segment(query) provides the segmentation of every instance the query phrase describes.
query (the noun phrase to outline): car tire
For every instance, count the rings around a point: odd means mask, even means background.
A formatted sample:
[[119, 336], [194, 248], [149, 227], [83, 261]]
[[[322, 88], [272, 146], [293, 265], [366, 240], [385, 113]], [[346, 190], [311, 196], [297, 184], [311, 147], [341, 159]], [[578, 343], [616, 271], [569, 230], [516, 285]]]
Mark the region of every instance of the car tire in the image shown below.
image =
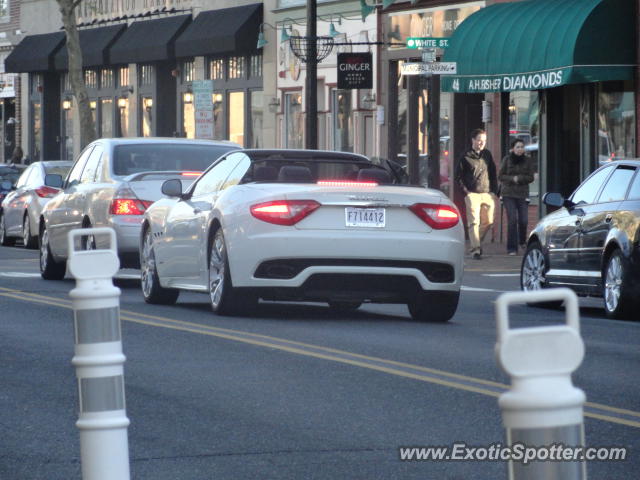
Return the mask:
[[29, 214], [25, 214], [23, 220], [22, 232], [23, 240], [24, 247], [28, 249], [33, 249], [37, 247], [38, 243], [37, 236], [31, 235], [30, 221], [28, 215]]
[[[546, 274], [549, 268], [547, 259], [542, 249], [541, 244], [537, 241], [533, 241], [528, 245], [522, 260], [520, 276], [520, 285], [522, 291], [537, 291], [547, 287]], [[564, 301], [556, 301], [528, 303], [529, 306], [544, 308], [555, 309], [559, 308]]]
[[141, 285], [144, 301], [150, 304], [171, 305], [175, 304], [178, 298], [180, 291], [176, 289], [161, 287], [156, 269], [155, 254], [153, 247], [153, 238], [151, 229], [147, 229], [144, 236], [140, 260], [141, 266]]
[[414, 320], [435, 323], [444, 323], [450, 320], [456, 312], [459, 300], [460, 292], [423, 291], [412, 301], [408, 304], [409, 312]]
[[48, 232], [46, 227], [42, 227], [39, 239], [39, 261], [41, 277], [46, 280], [61, 280], [65, 277], [66, 269], [66, 262], [58, 262], [54, 259], [50, 249]]
[[331, 309], [340, 312], [349, 312], [357, 310], [363, 303], [359, 301], [329, 301], [328, 304]]
[[603, 295], [605, 312], [608, 318], [617, 319], [631, 319], [631, 315], [636, 305], [634, 299], [630, 296], [629, 287], [629, 272], [621, 251], [616, 248], [608, 258], [603, 273]]
[[0, 245], [5, 246], [9, 246], [14, 245], [16, 239], [12, 237], [8, 237], [6, 233], [6, 227], [4, 217], [4, 216], [0, 211]]
[[209, 265], [209, 293], [212, 310], [219, 315], [228, 315], [233, 316], [248, 313], [254, 308], [257, 302], [257, 298], [247, 295], [241, 295], [238, 290], [233, 286], [231, 278], [228, 257], [222, 228], [217, 228], [210, 246]]

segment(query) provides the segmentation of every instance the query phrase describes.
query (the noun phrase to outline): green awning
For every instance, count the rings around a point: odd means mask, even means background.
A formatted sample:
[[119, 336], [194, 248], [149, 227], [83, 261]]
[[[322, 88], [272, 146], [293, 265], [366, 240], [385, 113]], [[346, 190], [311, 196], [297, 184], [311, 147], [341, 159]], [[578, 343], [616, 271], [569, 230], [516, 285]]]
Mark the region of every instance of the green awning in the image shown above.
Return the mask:
[[441, 76], [442, 91], [473, 93], [544, 89], [569, 84], [632, 79], [635, 65], [635, 42], [634, 23], [636, 16], [634, 1], [626, 0], [527, 0], [522, 2], [500, 3], [481, 9], [464, 20], [451, 37], [450, 46], [445, 52], [443, 61], [457, 63], [457, 74]]

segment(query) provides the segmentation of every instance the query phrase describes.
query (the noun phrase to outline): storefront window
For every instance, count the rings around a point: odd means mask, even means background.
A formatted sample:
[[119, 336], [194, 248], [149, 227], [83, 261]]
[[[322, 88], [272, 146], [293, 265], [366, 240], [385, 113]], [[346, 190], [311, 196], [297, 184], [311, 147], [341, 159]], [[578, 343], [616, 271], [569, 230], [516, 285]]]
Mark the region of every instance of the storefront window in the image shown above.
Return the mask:
[[153, 103], [153, 99], [150, 97], [143, 97], [141, 102], [142, 106], [142, 133], [143, 137], [147, 137], [152, 136], [152, 123]]
[[63, 124], [64, 131], [63, 158], [69, 160], [74, 160], [73, 143], [73, 113], [71, 107], [71, 100], [67, 100], [70, 104], [63, 106], [64, 120], [63, 118], [64, 126]]
[[118, 117], [119, 125], [119, 137], [125, 137], [129, 136], [129, 98], [123, 97], [118, 99], [118, 107], [119, 113]]
[[263, 127], [264, 105], [264, 95], [262, 91], [254, 90], [250, 92], [251, 111], [250, 112], [250, 120], [249, 124], [251, 129], [250, 136], [250, 148], [263, 148], [264, 144], [263, 139]]
[[299, 92], [292, 92], [290, 93], [285, 93], [285, 148], [303, 148], [303, 141], [304, 121], [302, 111], [302, 94]]
[[239, 79], [244, 78], [245, 74], [245, 57], [229, 57], [229, 79]]
[[192, 82], [194, 79], [195, 65], [194, 60], [185, 60], [182, 64], [182, 82]]
[[98, 88], [98, 76], [96, 71], [94, 70], [85, 70], [84, 74], [86, 87], [94, 89]]
[[224, 79], [224, 59], [215, 59], [210, 61], [210, 78], [214, 80], [219, 80]]
[[33, 141], [32, 150], [33, 152], [32, 161], [37, 161], [41, 159], [42, 130], [41, 127], [41, 104], [33, 102], [32, 106], [33, 110]]
[[214, 140], [222, 140], [226, 139], [224, 128], [223, 101], [224, 98], [222, 93], [213, 93], [213, 105], [214, 127]]
[[353, 122], [352, 99], [351, 90], [333, 90], [332, 95], [333, 99], [332, 103], [333, 119], [333, 149], [338, 151], [353, 152], [354, 148], [353, 129]]
[[538, 172], [540, 171], [539, 144], [539, 96], [537, 91], [515, 91], [509, 93], [508, 116], [509, 114], [509, 148], [514, 139], [521, 139], [525, 145], [525, 154], [531, 157], [534, 163], [535, 169], [535, 177], [534, 182], [530, 184], [530, 197], [537, 200], [539, 193], [539, 187]]
[[113, 100], [109, 98], [110, 99], [101, 99], [101, 130], [100, 134], [102, 137], [109, 138], [113, 137], [114, 130], [113, 129], [113, 119], [114, 115], [113, 108]]
[[[398, 161], [404, 165], [406, 165], [406, 160], [408, 151], [407, 144], [407, 99], [406, 80], [403, 79], [402, 83], [398, 88], [398, 103], [397, 107], [398, 111], [397, 136], [397, 143], [398, 141], [397, 151], [399, 155]], [[403, 62], [399, 60], [398, 65], [398, 75], [400, 76]]]
[[245, 109], [245, 96], [244, 92], [229, 92], [229, 140], [238, 144], [244, 146], [244, 131]]
[[454, 162], [452, 158], [450, 135], [450, 114], [452, 110], [453, 102], [453, 94], [448, 92], [440, 92], [440, 99], [439, 136], [439, 151], [440, 173], [440, 189], [448, 196], [452, 195], [452, 182], [454, 166]]
[[126, 66], [124, 67], [120, 67], [119, 72], [119, 85], [120, 87], [124, 87], [130, 85], [129, 80], [129, 68], [130, 67]]
[[140, 65], [140, 74], [139, 85], [151, 85], [153, 81], [153, 65]]
[[616, 159], [632, 158], [635, 156], [636, 128], [634, 93], [632, 87], [632, 82], [607, 82], [598, 85], [598, 128], [596, 144], [599, 164]]
[[193, 98], [193, 93], [187, 92], [182, 95], [182, 100], [183, 110], [182, 114], [183, 118], [183, 131], [186, 138], [195, 138], [195, 116]]

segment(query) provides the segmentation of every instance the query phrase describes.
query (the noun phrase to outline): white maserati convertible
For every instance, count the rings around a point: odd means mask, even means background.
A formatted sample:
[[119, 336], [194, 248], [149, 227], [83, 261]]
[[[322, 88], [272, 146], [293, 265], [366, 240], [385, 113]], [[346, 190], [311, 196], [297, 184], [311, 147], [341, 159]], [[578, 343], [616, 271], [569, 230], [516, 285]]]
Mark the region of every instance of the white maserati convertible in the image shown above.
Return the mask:
[[413, 318], [426, 321], [447, 322], [457, 309], [463, 271], [464, 235], [459, 213], [451, 201], [439, 191], [420, 187], [394, 184], [389, 173], [360, 155], [339, 152], [292, 150], [255, 150], [231, 151], [214, 163], [185, 192], [179, 179], [166, 180], [161, 189], [166, 197], [156, 202], [145, 212], [140, 241], [143, 295], [147, 303], [175, 304], [181, 289], [208, 293], [214, 313], [225, 315], [246, 313], [257, 306], [259, 299], [326, 302], [333, 308], [345, 310], [358, 308], [363, 302], [407, 304]]

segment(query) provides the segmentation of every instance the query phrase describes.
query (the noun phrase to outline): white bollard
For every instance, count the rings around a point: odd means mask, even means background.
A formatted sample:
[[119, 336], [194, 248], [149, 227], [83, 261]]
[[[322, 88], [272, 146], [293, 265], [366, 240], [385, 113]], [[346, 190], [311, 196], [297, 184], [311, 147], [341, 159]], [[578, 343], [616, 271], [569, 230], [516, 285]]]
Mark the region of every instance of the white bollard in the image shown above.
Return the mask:
[[[130, 479], [127, 428], [130, 422], [126, 415], [123, 368], [125, 360], [122, 350], [119, 304], [120, 289], [113, 285], [112, 278], [119, 268], [115, 232], [109, 228], [73, 229], [68, 236], [68, 270], [76, 280], [76, 287], [70, 293], [74, 315], [75, 337], [75, 354], [72, 360], [78, 379], [79, 405], [79, 418], [76, 424], [80, 432], [81, 463], [83, 480], [126, 480]], [[110, 239], [110, 249], [78, 251], [74, 248], [76, 238], [88, 235], [108, 235]]]
[[[500, 295], [496, 302], [497, 337], [496, 354], [499, 365], [512, 379], [511, 389], [500, 396], [499, 403], [506, 432], [506, 440], [512, 455], [509, 461], [509, 480], [534, 480], [547, 479], [586, 480], [586, 462], [574, 459], [575, 450], [564, 447], [584, 447], [583, 406], [586, 398], [583, 391], [573, 386], [571, 375], [582, 362], [584, 355], [584, 344], [579, 332], [579, 314], [578, 299], [574, 292], [566, 288], [558, 288], [529, 292], [511, 292]], [[550, 301], [564, 300], [566, 311], [566, 324], [562, 325], [509, 329], [508, 305]]]

